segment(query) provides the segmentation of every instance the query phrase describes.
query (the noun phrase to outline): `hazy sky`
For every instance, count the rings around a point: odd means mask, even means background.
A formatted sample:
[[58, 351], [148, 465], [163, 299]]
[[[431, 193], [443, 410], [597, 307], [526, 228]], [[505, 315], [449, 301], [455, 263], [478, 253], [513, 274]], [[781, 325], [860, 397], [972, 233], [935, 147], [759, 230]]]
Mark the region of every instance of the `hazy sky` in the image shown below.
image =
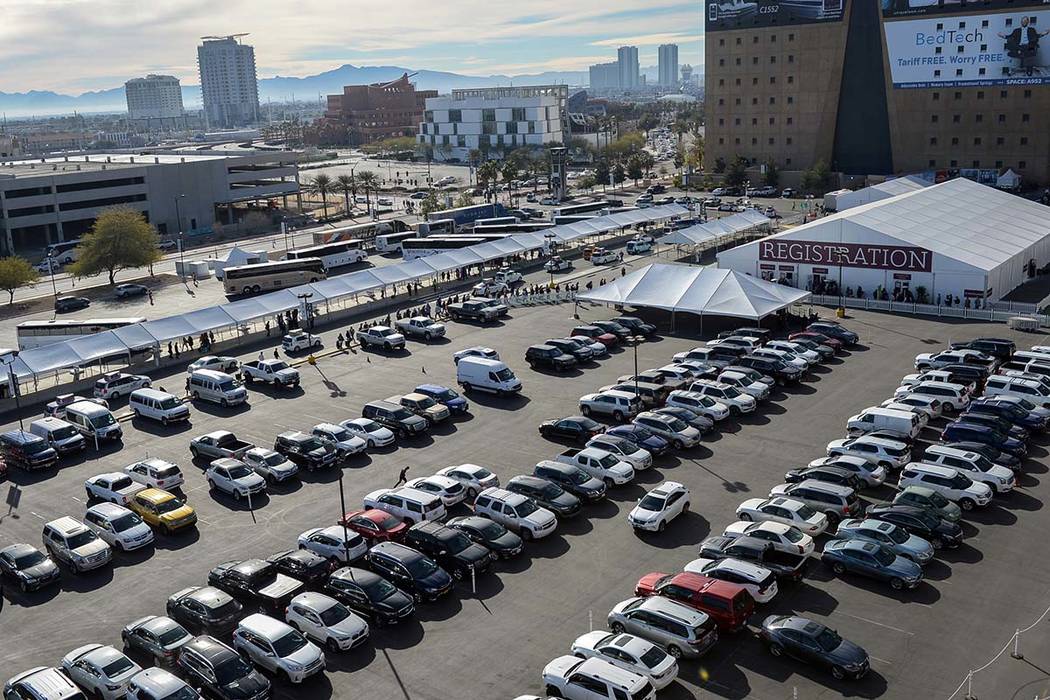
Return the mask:
[[197, 83], [196, 48], [201, 36], [249, 32], [244, 41], [255, 46], [259, 77], [311, 75], [348, 62], [357, 65], [396, 65], [481, 75], [495, 73], [514, 74], [584, 69], [591, 63], [613, 60], [618, 45], [638, 45], [641, 65], [655, 65], [657, 44], [678, 43], [680, 63], [702, 64], [702, 6], [699, 0], [390, 0], [32, 0], [8, 0], [0, 26], [0, 92], [22, 92], [35, 89], [74, 93], [120, 86], [126, 79], [151, 72], [173, 74], [189, 83]]

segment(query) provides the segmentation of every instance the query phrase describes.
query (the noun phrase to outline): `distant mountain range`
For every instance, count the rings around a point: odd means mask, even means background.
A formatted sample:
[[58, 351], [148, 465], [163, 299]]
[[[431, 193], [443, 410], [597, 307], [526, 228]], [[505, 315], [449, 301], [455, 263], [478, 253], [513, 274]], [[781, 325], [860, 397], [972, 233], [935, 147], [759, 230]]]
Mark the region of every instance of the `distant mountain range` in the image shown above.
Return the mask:
[[[301, 78], [276, 76], [259, 80], [260, 101], [288, 101], [294, 96], [296, 100], [317, 100], [319, 96], [341, 92], [344, 85], [384, 82], [399, 78], [404, 73], [414, 73], [413, 69], [394, 66], [356, 66], [347, 64], [332, 70]], [[75, 95], [62, 94], [49, 91], [32, 91], [21, 93], [0, 93], [0, 111], [11, 117], [65, 114], [75, 112], [122, 112], [127, 110], [123, 86]], [[449, 72], [421, 70], [412, 78], [418, 89], [435, 89], [444, 94], [455, 88], [485, 87], [507, 85], [567, 84], [571, 86], [586, 86], [589, 79], [587, 71], [569, 71], [509, 76], [505, 75], [471, 76]], [[182, 85], [184, 105], [189, 109], [199, 108], [201, 104], [199, 85]], [[656, 72], [651, 67], [642, 72]]]

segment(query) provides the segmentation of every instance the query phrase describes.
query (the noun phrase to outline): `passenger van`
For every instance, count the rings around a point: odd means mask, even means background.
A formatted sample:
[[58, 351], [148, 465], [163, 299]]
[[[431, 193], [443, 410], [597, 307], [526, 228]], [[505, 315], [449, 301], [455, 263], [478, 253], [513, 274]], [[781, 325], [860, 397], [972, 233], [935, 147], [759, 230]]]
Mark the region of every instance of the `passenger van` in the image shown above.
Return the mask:
[[189, 408], [177, 397], [169, 393], [149, 388], [144, 388], [133, 391], [129, 398], [129, 406], [136, 418], [147, 418], [159, 421], [165, 425], [170, 423], [188, 420], [190, 415]]
[[238, 405], [247, 401], [248, 395], [246, 389], [229, 374], [213, 370], [202, 369], [194, 371], [187, 380], [186, 386], [187, 391], [194, 400], [202, 400], [220, 404], [224, 407]]
[[27, 470], [42, 469], [52, 466], [58, 459], [58, 454], [55, 449], [50, 446], [45, 439], [32, 433], [21, 430], [13, 430], [0, 435], [0, 455], [6, 465], [16, 465]]
[[74, 426], [82, 435], [89, 440], [105, 441], [122, 439], [122, 429], [110, 410], [91, 401], [79, 401], [67, 406], [65, 413], [65, 420]]
[[141, 388], [147, 388], [151, 386], [151, 381], [149, 377], [142, 375], [135, 375], [118, 372], [106, 373], [95, 382], [93, 393], [94, 397], [110, 400], [123, 396], [129, 395], [134, 391]]
[[30, 425], [30, 432], [42, 438], [61, 455], [79, 451], [85, 448], [87, 444], [85, 438], [79, 432], [75, 426], [64, 420], [52, 417], [46, 417], [33, 421]]
[[913, 412], [889, 408], [871, 407], [849, 418], [847, 422], [847, 432], [850, 437], [854, 437], [876, 431], [887, 431], [908, 441], [916, 439], [921, 431], [923, 424], [919, 416]]
[[473, 388], [498, 394], [496, 395], [516, 394], [520, 392], [522, 387], [521, 383], [505, 363], [487, 358], [470, 356], [462, 358], [456, 365], [457, 373], [457, 381], [463, 388], [464, 392], [470, 392]]
[[1013, 354], [1011, 360], [1016, 361], [1035, 362], [1041, 364], [1050, 364], [1050, 354], [1042, 352], [1034, 351], [1028, 350], [1030, 351], [1017, 351]]

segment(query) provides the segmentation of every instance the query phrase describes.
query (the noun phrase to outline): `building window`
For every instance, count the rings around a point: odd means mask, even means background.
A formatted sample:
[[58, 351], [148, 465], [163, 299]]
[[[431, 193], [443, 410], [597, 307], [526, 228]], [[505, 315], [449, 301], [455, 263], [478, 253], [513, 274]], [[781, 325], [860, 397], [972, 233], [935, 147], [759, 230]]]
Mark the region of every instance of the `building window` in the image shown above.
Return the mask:
[[980, 137], [975, 137], [973, 141], [973, 145], [978, 146], [982, 144], [982, 138]]
[[752, 82], [753, 86], [757, 86], [758, 84], [758, 78], [756, 77], [754, 77]]
[[724, 38], [719, 40], [719, 45], [720, 47], [724, 47], [725, 45], [725, 40]]
[[759, 42], [759, 38], [756, 34], [756, 36], [753, 36], [753, 44], [758, 44]]
[[786, 120], [787, 125], [792, 125], [793, 123], [793, 117], [788, 116]]
[[959, 138], [957, 137], [953, 137], [951, 141], [951, 142], [953, 146], [958, 145], [959, 145]]
[[752, 126], [757, 126], [757, 118], [752, 118]]
[[757, 97], [753, 97], [752, 100], [752, 105], [757, 105], [758, 103], [758, 99]]
[[724, 118], [719, 118], [718, 121], [719, 126], [724, 126]]
[[724, 145], [724, 139], [723, 137], [719, 137], [719, 145]]
[[720, 87], [724, 87], [725, 82], [724, 79], [719, 79], [719, 85]]
[[938, 55], [942, 53], [942, 47], [938, 46], [936, 47], [935, 48], [935, 55]]
[[753, 65], [758, 65], [758, 57], [756, 56], [752, 58], [753, 62]]
[[956, 91], [954, 94], [954, 98], [955, 100], [959, 100], [963, 97], [961, 91]]
[[462, 114], [461, 110], [456, 109], [452, 110], [449, 110], [449, 122], [453, 123], [457, 123], [462, 122]]
[[735, 97], [735, 105], [739, 106], [740, 104], [741, 106], [741, 98], [737, 97], [736, 99]]
[[[792, 163], [792, 159], [790, 158], [786, 158], [785, 160], [785, 164], [788, 165], [789, 165]], [[789, 142], [790, 144], [790, 140], [789, 138]]]
[[979, 75], [985, 75], [986, 73], [986, 69], [982, 67], [983, 68], [979, 68]]
[[740, 126], [741, 124], [741, 120], [738, 116], [737, 118], [735, 118], [734, 122], [736, 126]]
[[941, 71], [938, 69], [937, 68], [934, 72], [934, 77], [940, 77], [941, 75]]
[[1024, 90], [1023, 97], [1026, 99], [1031, 98], [1033, 92], [1029, 89], [1025, 89], [1027, 90]]
[[756, 137], [752, 137], [751, 141], [752, 145], [757, 145], [757, 139]]
[[725, 105], [724, 104], [724, 98], [719, 98], [718, 104], [721, 106]]
[[[792, 145], [793, 141], [793, 138], [791, 137], [786, 137], [786, 144], [788, 145]], [[790, 159], [788, 159], [788, 163], [790, 163]]]
[[982, 100], [986, 97], [984, 91], [978, 91], [977, 94], [977, 98], [978, 100]]
[[736, 137], [735, 140], [735, 145], [740, 145], [741, 142], [739, 137]]
[[774, 76], [770, 76], [770, 84], [775, 84], [776, 82], [776, 77]]
[[774, 145], [775, 140], [773, 137], [769, 137], [768, 142], [769, 145]]
[[1001, 146], [1005, 144], [1005, 140], [1004, 137], [997, 137], [996, 141], [996, 145]]
[[937, 137], [930, 137], [929, 141], [929, 145], [933, 146], [937, 145]]
[[482, 109], [482, 122], [496, 122], [495, 110], [490, 108]]
[[1001, 90], [1000, 93], [1000, 98], [1002, 99], [1006, 99], [1008, 95], [1008, 91], [1006, 90]]
[[794, 63], [794, 55], [789, 54], [787, 58], [787, 60], [789, 64]]
[[995, 167], [998, 168], [1002, 168], [1003, 164], [1003, 162], [1002, 160], [999, 160], [995, 161]]
[[957, 114], [956, 114], [954, 115], [953, 116], [953, 123], [957, 124], [961, 122], [961, 115]]
[[983, 114], [976, 114], [975, 117], [975, 123], [979, 123], [983, 122]]
[[769, 100], [769, 104], [771, 105], [775, 104], [776, 99], [774, 96], [770, 96]]
[[962, 77], [963, 75], [963, 69], [956, 69], [955, 73], [956, 77]]
[[1030, 120], [1030, 115], [1026, 113], [1022, 115], [1022, 123], [1028, 123]]
[[1028, 137], [1020, 137], [1020, 145], [1024, 146], [1028, 144]]
[[787, 83], [789, 84], [793, 84], [794, 80], [794, 76], [790, 75], [787, 78]]
[[788, 104], [792, 104], [794, 103], [794, 99], [793, 96], [788, 96], [787, 98], [787, 102]]
[[932, 168], [936, 167], [936, 161], [932, 159], [931, 158], [928, 162], [928, 167]]
[[932, 115], [931, 116], [931, 123], [937, 123], [939, 119], [939, 115], [935, 114], [934, 114]]
[[1025, 169], [1027, 164], [1026, 165], [1026, 161], [1022, 160], [1018, 162], [1018, 167], [1021, 169]]
[[770, 64], [775, 64], [776, 62], [776, 56], [770, 56]]
[[736, 86], [740, 86], [741, 84], [741, 80], [740, 78], [736, 78], [735, 80], [735, 84]]
[[950, 163], [950, 167], [958, 167], [958, 161], [956, 160], [951, 160]]
[[964, 45], [958, 45], [957, 48], [957, 53], [964, 53]]
[[796, 40], [795, 39], [795, 37], [794, 33], [789, 33], [788, 36], [788, 42]]
[[998, 117], [998, 122], [1001, 123], [1005, 123], [1006, 121], [1006, 115], [1004, 114], [999, 114]]
[[773, 117], [769, 117], [769, 125], [773, 126], [774, 124], [775, 126], [775, 118]]
[[741, 65], [741, 58], [739, 57], [738, 56], [735, 60], [736, 65], [739, 66]]
[[940, 97], [940, 96], [939, 92], [933, 92], [932, 95], [932, 100], [934, 101], [938, 101]]
[[982, 53], [987, 52], [987, 44], [982, 44], [980, 48], [980, 52]]

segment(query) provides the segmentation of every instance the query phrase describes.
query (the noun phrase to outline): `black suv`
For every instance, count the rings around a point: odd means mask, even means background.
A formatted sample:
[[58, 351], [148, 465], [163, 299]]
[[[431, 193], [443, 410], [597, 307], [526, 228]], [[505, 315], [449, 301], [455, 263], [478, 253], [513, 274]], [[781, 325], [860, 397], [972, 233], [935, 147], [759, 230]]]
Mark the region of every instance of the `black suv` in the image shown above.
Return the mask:
[[282, 611], [292, 598], [305, 590], [303, 583], [278, 571], [274, 564], [260, 559], [224, 562], [212, 569], [208, 575], [208, 584], [246, 602], [254, 602], [271, 611]]
[[577, 363], [573, 356], [565, 353], [553, 345], [541, 344], [528, 347], [525, 354], [525, 360], [533, 369], [539, 368], [547, 368], [559, 371], [567, 371], [573, 369]]
[[999, 338], [977, 338], [969, 341], [952, 343], [950, 349], [972, 349], [980, 351], [1004, 361], [1009, 360], [1016, 349], [1015, 343], [1011, 340]]
[[423, 521], [412, 526], [406, 533], [405, 543], [432, 558], [455, 578], [460, 580], [470, 575], [472, 570], [476, 576], [488, 569], [494, 557], [488, 548], [474, 542], [464, 533], [432, 521]]
[[591, 476], [576, 466], [550, 460], [543, 460], [534, 467], [534, 476], [556, 484], [580, 499], [590, 502], [600, 501], [606, 497], [607, 488], [603, 481]]
[[618, 322], [609, 320], [597, 320], [590, 323], [604, 331], [616, 335], [618, 339], [622, 341], [634, 335], [632, 331]]
[[166, 607], [167, 615], [181, 624], [192, 632], [221, 635], [231, 633], [235, 627], [243, 609], [242, 605], [225, 592], [213, 587], [191, 587], [175, 593], [167, 600]]
[[296, 549], [283, 551], [269, 557], [267, 561], [274, 565], [277, 571], [300, 581], [312, 589], [318, 589], [323, 586], [331, 570], [331, 564], [329, 560], [314, 552]]
[[755, 370], [771, 377], [779, 384], [783, 384], [800, 381], [802, 374], [802, 369], [788, 364], [783, 361], [749, 355], [745, 355], [736, 360], [733, 364], [742, 367]]
[[647, 323], [636, 317], [628, 316], [619, 316], [611, 320], [630, 330], [634, 333], [649, 336], [655, 335], [657, 331], [657, 326]]
[[389, 542], [383, 542], [376, 545], [365, 555], [365, 559], [372, 570], [378, 574], [389, 579], [399, 587], [411, 594], [416, 603], [435, 601], [452, 591], [452, 578], [438, 564], [420, 552], [400, 544]]
[[290, 431], [278, 435], [275, 439], [273, 449], [300, 467], [311, 471], [334, 465], [338, 459], [338, 451], [333, 445], [322, 442], [318, 437], [300, 431]]
[[577, 497], [551, 481], [535, 476], [520, 475], [512, 478], [505, 486], [506, 490], [528, 497], [538, 505], [550, 510], [559, 518], [573, 517], [581, 511], [581, 502]]
[[58, 454], [55, 449], [51, 447], [45, 439], [27, 431], [19, 430], [13, 430], [0, 435], [0, 454], [5, 464], [19, 466], [27, 470], [42, 469], [54, 465], [58, 459]]
[[503, 526], [485, 517], [479, 516], [462, 516], [450, 520], [445, 524], [449, 527], [463, 533], [473, 541], [485, 547], [498, 557], [504, 559], [509, 559], [519, 554], [523, 549], [523, 541], [518, 535], [508, 530]]
[[257, 671], [233, 649], [210, 636], [205, 635], [194, 638], [181, 647], [177, 664], [192, 685], [205, 690], [207, 694], [222, 700], [262, 700], [269, 697], [271, 687], [269, 681]]
[[429, 431], [429, 422], [424, 418], [414, 414], [401, 405], [386, 401], [373, 401], [365, 405], [362, 410], [362, 416], [373, 420], [392, 431], [400, 437], [423, 434]]
[[571, 338], [560, 338], [558, 339], [548, 339], [543, 344], [547, 346], [552, 346], [564, 353], [570, 355], [580, 364], [593, 360], [593, 352], [591, 348]]
[[866, 517], [880, 520], [891, 523], [903, 528], [910, 534], [926, 539], [937, 549], [945, 547], [952, 548], [959, 546], [963, 538], [961, 526], [943, 519], [932, 509], [902, 504], [885, 503], [887, 504], [873, 504], [867, 508]]
[[345, 567], [332, 572], [324, 591], [354, 611], [368, 618], [377, 625], [398, 623], [408, 619], [414, 613], [414, 606], [411, 598], [387, 580], [373, 572], [357, 568]]

